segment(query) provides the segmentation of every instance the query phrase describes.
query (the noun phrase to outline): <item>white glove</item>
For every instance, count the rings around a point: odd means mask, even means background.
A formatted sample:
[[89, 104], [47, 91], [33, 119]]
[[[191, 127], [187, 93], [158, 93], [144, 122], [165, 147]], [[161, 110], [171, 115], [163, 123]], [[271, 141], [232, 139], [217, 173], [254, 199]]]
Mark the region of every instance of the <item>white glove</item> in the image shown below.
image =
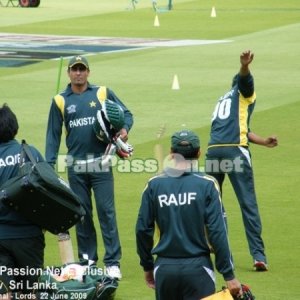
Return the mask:
[[116, 154], [121, 158], [127, 158], [133, 155], [133, 146], [129, 144], [128, 143], [123, 141], [120, 136], [116, 138], [115, 137], [114, 142], [116, 146]]

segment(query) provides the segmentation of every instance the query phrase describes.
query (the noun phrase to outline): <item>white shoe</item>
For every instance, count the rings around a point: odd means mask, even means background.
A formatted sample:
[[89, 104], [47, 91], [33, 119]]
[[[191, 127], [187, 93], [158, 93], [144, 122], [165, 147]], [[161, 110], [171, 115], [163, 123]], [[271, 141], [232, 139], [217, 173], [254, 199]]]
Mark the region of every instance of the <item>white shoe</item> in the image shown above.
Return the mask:
[[121, 280], [122, 276], [120, 269], [118, 266], [107, 266], [105, 269], [105, 274], [110, 277], [115, 278], [119, 280]]

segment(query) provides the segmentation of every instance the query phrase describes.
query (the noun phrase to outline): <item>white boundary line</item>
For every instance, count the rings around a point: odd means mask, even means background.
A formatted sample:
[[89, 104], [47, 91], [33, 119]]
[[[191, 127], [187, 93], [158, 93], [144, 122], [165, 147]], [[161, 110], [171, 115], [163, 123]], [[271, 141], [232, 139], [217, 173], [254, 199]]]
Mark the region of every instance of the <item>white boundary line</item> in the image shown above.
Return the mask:
[[8, 43], [19, 44], [23, 44], [27, 42], [33, 43], [44, 44], [72, 44], [95, 45], [108, 45], [129, 46], [152, 47], [174, 47], [187, 46], [204, 45], [222, 43], [228, 43], [233, 41], [231, 40], [182, 40], [138, 38], [130, 38], [108, 37], [93, 37], [71, 36], [45, 35], [19, 34], [0, 33], [0, 46]]

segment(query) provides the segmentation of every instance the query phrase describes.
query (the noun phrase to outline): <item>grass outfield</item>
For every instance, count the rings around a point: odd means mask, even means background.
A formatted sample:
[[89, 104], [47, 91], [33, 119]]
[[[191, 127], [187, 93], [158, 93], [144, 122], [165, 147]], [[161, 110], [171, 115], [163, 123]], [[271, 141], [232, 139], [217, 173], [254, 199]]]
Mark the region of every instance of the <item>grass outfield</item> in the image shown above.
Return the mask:
[[[170, 135], [184, 126], [200, 133], [203, 156], [199, 159], [202, 166], [208, 138], [210, 118], [217, 98], [225, 92], [239, 67], [238, 56], [242, 50], [251, 49], [255, 54], [255, 59], [251, 67], [256, 83], [257, 102], [251, 125], [252, 130], [261, 135], [277, 134], [279, 138], [279, 147], [272, 149], [251, 145], [255, 176], [256, 188], [263, 225], [263, 232], [270, 269], [267, 273], [252, 272], [252, 261], [248, 251], [239, 208], [234, 194], [227, 179], [224, 188], [224, 201], [229, 219], [229, 235], [236, 266], [236, 274], [241, 282], [249, 284], [258, 300], [288, 300], [300, 298], [299, 285], [300, 246], [299, 231], [300, 157], [300, 123], [299, 119], [300, 105], [299, 97], [300, 9], [298, 0], [237, 1], [233, 0], [198, 1], [174, 0], [174, 11], [158, 14], [160, 27], [153, 27], [155, 14], [149, 0], [140, 0], [135, 11], [126, 9], [130, 2], [126, 0], [102, 1], [92, 0], [87, 2], [81, 1], [42, 0], [39, 8], [25, 8], [0, 7], [0, 32], [5, 33], [130, 37], [181, 39], [195, 39], [226, 40], [230, 42], [216, 44], [178, 47], [157, 47], [137, 51], [109, 54], [95, 54], [89, 57], [91, 68], [90, 81], [111, 87], [129, 107], [135, 115], [135, 124], [130, 136], [130, 141], [135, 147], [134, 158], [153, 158], [153, 149], [156, 142], [156, 133], [160, 125], [165, 123], [167, 127], [165, 136], [161, 142], [167, 155]], [[58, 61], [51, 60], [19, 68], [0, 68], [0, 86], [1, 102], [7, 102], [17, 114], [20, 124], [19, 139], [24, 138], [44, 152], [46, 124], [51, 98], [55, 94], [58, 69]], [[115, 300], [143, 300], [154, 299], [154, 292], [145, 286], [135, 247], [134, 227], [140, 202], [140, 196], [146, 181], [152, 174], [144, 172], [131, 174], [115, 168], [117, 214], [123, 253], [121, 264], [123, 276]], [[47, 232], [46, 265], [59, 265], [58, 245], [55, 237]], [[171, 90], [172, 78], [178, 74], [180, 90]], [[67, 83], [65, 62], [60, 85], [62, 89]], [[212, 4], [216, 7], [217, 18], [210, 18]], [[218, 274], [217, 288], [221, 288], [224, 282]], [[102, 256], [102, 241], [99, 237], [99, 256]], [[165, 2], [157, 1], [162, 7]]]

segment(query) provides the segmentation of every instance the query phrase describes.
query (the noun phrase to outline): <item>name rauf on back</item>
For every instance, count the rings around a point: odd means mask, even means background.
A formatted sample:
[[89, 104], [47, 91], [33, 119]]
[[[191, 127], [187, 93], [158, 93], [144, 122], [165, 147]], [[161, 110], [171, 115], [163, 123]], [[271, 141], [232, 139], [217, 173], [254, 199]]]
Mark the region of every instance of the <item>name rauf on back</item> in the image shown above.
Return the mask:
[[191, 201], [196, 200], [196, 197], [197, 193], [193, 192], [186, 192], [184, 193], [180, 193], [176, 195], [174, 194], [168, 194], [170, 195], [165, 194], [159, 195], [158, 198], [160, 206], [160, 207], [167, 206], [176, 205], [174, 206], [189, 205], [191, 204]]

